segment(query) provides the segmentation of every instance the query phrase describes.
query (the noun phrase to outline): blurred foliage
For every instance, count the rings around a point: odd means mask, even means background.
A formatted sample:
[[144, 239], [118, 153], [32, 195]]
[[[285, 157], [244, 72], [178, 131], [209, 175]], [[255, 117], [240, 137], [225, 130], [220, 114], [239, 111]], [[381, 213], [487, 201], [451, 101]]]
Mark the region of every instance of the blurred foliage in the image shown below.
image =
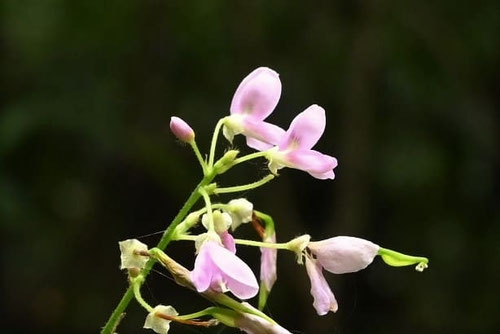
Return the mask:
[[[500, 254], [499, 169], [500, 6], [498, 1], [465, 2], [335, 1], [300, 2], [286, 1], [134, 1], [2, 0], [1, 7], [0, 60], [0, 224], [2, 231], [2, 291], [4, 333], [93, 333], [102, 326], [126, 287], [125, 277], [118, 269], [118, 241], [163, 230], [201, 176], [190, 150], [177, 144], [167, 130], [170, 116], [178, 115], [195, 127], [200, 146], [206, 151], [215, 121], [228, 113], [230, 99], [240, 80], [254, 68], [264, 65], [279, 71], [283, 84], [282, 100], [269, 120], [286, 128], [293, 116], [314, 102], [327, 109], [327, 131], [317, 147], [339, 158], [336, 181], [318, 181], [299, 171], [283, 170], [278, 181], [246, 195], [258, 209], [274, 215], [280, 241], [308, 231], [316, 240], [335, 235], [355, 235], [407, 253], [430, 257], [430, 269], [421, 275], [408, 268], [389, 268], [379, 261], [361, 273], [328, 277], [341, 307], [337, 314], [318, 318], [311, 305], [308, 277], [289, 254], [280, 254], [279, 279], [268, 306], [269, 313], [284, 326], [301, 333], [490, 333], [500, 326], [497, 288]], [[173, 304], [182, 314], [195, 311], [207, 304], [160, 274], [152, 275], [144, 296], [153, 303]], [[254, 180], [264, 173], [261, 163], [235, 170], [220, 180], [226, 185]], [[119, 332], [139, 332], [146, 314], [133, 303]], [[171, 254], [191, 269], [193, 258], [192, 245], [181, 243], [170, 248]], [[241, 249], [241, 256], [258, 268], [259, 251]], [[173, 332], [200, 332], [174, 324]], [[159, 237], [155, 235], [141, 239], [152, 245]], [[241, 138], [235, 145], [246, 151]]]

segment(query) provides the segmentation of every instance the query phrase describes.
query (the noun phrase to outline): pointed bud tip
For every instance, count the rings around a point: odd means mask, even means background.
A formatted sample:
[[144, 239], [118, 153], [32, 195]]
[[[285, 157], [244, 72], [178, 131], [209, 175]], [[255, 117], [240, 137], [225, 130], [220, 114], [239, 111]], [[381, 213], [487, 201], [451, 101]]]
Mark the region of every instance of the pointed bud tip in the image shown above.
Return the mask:
[[174, 116], [171, 119], [170, 124], [170, 128], [173, 134], [180, 140], [184, 142], [189, 143], [193, 140], [194, 140], [195, 134], [193, 130], [185, 121], [178, 117]]

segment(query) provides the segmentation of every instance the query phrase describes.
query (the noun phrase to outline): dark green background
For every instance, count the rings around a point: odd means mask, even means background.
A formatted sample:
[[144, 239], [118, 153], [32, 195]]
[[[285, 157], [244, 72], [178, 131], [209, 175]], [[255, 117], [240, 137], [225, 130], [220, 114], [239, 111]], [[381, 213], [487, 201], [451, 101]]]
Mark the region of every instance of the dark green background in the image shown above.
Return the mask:
[[[319, 318], [315, 313], [304, 268], [296, 265], [292, 254], [279, 254], [279, 279], [269, 301], [268, 313], [294, 333], [491, 333], [500, 327], [498, 289], [500, 248], [499, 169], [500, 4], [496, 1], [460, 2], [454, 1], [152, 1], [1, 0], [0, 21], [0, 203], [2, 286], [2, 333], [95, 333], [102, 326], [126, 287], [126, 276], [120, 272], [117, 241], [163, 230], [200, 178], [200, 171], [188, 147], [179, 146], [168, 130], [170, 116], [178, 115], [194, 126], [201, 149], [206, 151], [215, 121], [228, 114], [230, 100], [241, 79], [257, 66], [268, 66], [280, 73], [283, 86], [282, 100], [269, 120], [286, 128], [295, 115], [314, 102], [327, 109], [327, 131], [316, 148], [339, 159], [335, 181], [318, 181], [303, 172], [285, 169], [274, 183], [245, 194], [260, 210], [274, 215], [280, 242], [306, 232], [316, 240], [338, 235], [361, 236], [388, 248], [430, 257], [430, 269], [420, 275], [411, 268], [391, 268], [378, 259], [367, 270], [351, 275], [326, 274], [339, 301], [339, 313]], [[150, 303], [173, 304], [182, 314], [195, 311], [209, 304], [192, 293], [179, 288], [169, 279], [153, 273], [143, 294]], [[223, 185], [250, 182], [266, 174], [264, 161], [237, 169], [220, 178]], [[119, 333], [141, 333], [145, 312], [133, 303]], [[194, 255], [191, 243], [182, 243], [169, 248], [167, 252], [191, 269]], [[238, 253], [258, 271], [258, 250], [240, 248]], [[174, 324], [171, 333], [202, 332]], [[153, 246], [159, 236], [140, 239]], [[247, 226], [238, 235], [255, 237]], [[249, 153], [241, 137], [234, 144]]]

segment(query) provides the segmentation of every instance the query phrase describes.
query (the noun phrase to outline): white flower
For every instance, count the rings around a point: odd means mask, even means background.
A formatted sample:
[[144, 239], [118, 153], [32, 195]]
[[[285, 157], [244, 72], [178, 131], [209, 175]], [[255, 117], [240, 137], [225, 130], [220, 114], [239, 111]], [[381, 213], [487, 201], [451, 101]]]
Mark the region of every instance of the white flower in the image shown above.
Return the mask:
[[135, 268], [142, 269], [145, 265], [149, 259], [149, 257], [136, 254], [137, 251], [147, 251], [148, 249], [147, 245], [141, 242], [136, 239], [127, 239], [129, 240], [120, 241], [119, 245], [121, 253], [121, 264], [120, 269], [131, 269]]
[[[218, 210], [214, 210], [212, 214], [213, 218], [215, 231], [217, 234], [221, 234], [226, 231], [228, 230], [232, 223], [232, 219], [230, 215], [226, 212], [222, 213]], [[208, 230], [209, 226], [209, 219], [208, 214], [204, 214], [202, 218], [202, 223], [204, 227]]]
[[253, 204], [244, 198], [235, 199], [230, 201], [227, 205], [226, 210], [232, 218], [232, 223], [231, 227], [233, 231], [240, 225], [243, 223], [246, 223], [252, 221], [253, 209]]
[[160, 334], [165, 334], [169, 332], [170, 324], [171, 320], [164, 319], [158, 314], [163, 314], [169, 316], [177, 316], [178, 312], [171, 306], [157, 305], [148, 315], [145, 322], [143, 327], [146, 329], [151, 329]]

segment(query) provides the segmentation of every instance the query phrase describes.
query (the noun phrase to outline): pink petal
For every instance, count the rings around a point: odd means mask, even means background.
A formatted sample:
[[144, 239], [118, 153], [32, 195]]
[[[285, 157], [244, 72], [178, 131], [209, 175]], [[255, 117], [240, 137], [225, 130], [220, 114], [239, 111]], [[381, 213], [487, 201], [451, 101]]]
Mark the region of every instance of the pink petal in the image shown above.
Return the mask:
[[330, 171], [324, 173], [320, 173], [318, 174], [310, 172], [311, 173], [309, 174], [318, 179], [324, 180], [325, 179], [332, 179], [332, 181], [335, 177], [335, 175], [333, 171], [334, 170], [330, 170]]
[[225, 286], [236, 296], [241, 299], [247, 299], [256, 295], [259, 289], [257, 281], [251, 269], [240, 259], [228, 250], [224, 248], [214, 241], [207, 241], [202, 246], [195, 262], [195, 267], [191, 274], [191, 280], [199, 293], [211, 288], [217, 291], [222, 291], [221, 286]]
[[210, 286], [213, 274], [213, 272], [217, 270], [215, 266], [211, 260], [210, 255], [209, 249], [204, 244], [201, 248], [199, 253], [196, 258], [193, 271], [191, 273], [191, 279], [198, 292], [202, 292], [207, 290]]
[[235, 254], [236, 252], [236, 245], [233, 236], [227, 231], [226, 231], [219, 235], [221, 239], [223, 246], [232, 253]]
[[226, 281], [226, 284], [229, 290], [236, 296], [241, 299], [247, 299], [255, 296], [259, 289], [257, 281], [252, 271], [249, 266], [235, 255], [226, 249], [217, 245], [216, 243], [212, 243], [210, 252], [211, 252], [212, 261], [218, 269]]
[[337, 302], [326, 280], [323, 275], [321, 265], [317, 262], [312, 259], [308, 256], [306, 256], [305, 266], [309, 277], [311, 282], [311, 288], [310, 292], [314, 300], [313, 305], [319, 315], [321, 316], [326, 314], [330, 311], [336, 312], [338, 308]]
[[336, 274], [340, 274], [359, 271], [365, 268], [371, 263], [378, 252], [379, 246], [367, 240], [353, 237], [341, 236], [315, 242], [310, 242], [308, 247], [316, 257], [318, 262], [328, 271]]
[[259, 151], [265, 151], [275, 146], [251, 137], [246, 137], [246, 142], [249, 147]]
[[[268, 149], [278, 144], [282, 139], [285, 134], [285, 130], [273, 124], [265, 122], [247, 118], [244, 121], [244, 130], [243, 134], [247, 137], [247, 143], [250, 147], [255, 148], [259, 150], [261, 148]], [[251, 140], [249, 145], [248, 138], [252, 138], [256, 140], [255, 142]], [[250, 146], [253, 144], [257, 144], [256, 147]]]
[[[265, 285], [267, 292], [271, 290], [277, 278], [277, 272], [276, 268], [277, 264], [277, 249], [267, 248], [261, 248], [261, 260], [260, 279]], [[276, 243], [276, 236], [274, 233], [271, 237], [264, 240], [265, 242], [269, 242]]]
[[170, 128], [173, 134], [180, 140], [185, 142], [189, 142], [193, 140], [195, 136], [193, 129], [183, 120], [181, 118], [177, 117], [173, 116], [175, 117], [171, 117], [170, 126]]
[[286, 158], [290, 168], [291, 167], [309, 172], [313, 176], [320, 179], [330, 178], [333, 179], [334, 177], [333, 169], [337, 166], [337, 160], [333, 157], [323, 154], [317, 151], [311, 150], [295, 150], [287, 154]]
[[264, 120], [275, 108], [279, 100], [281, 93], [281, 84], [278, 73], [266, 67], [259, 67], [244, 78], [238, 87], [232, 99], [230, 110], [231, 114], [246, 114], [256, 120]]
[[321, 107], [317, 105], [312, 105], [295, 117], [279, 146], [281, 150], [294, 149], [309, 150], [316, 144], [324, 132], [326, 125], [326, 119], [325, 110]]

